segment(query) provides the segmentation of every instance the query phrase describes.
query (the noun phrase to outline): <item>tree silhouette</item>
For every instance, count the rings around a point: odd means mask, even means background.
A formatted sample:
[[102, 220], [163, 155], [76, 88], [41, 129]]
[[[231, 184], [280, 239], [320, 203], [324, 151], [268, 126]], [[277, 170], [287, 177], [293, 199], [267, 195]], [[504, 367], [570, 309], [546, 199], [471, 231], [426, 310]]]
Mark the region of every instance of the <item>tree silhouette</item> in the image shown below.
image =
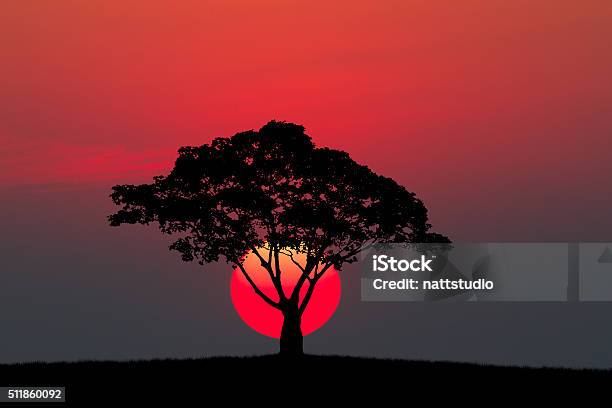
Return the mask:
[[[168, 176], [156, 176], [152, 184], [114, 186], [111, 196], [114, 203], [124, 207], [109, 217], [110, 225], [158, 223], [161, 232], [179, 236], [169, 248], [180, 252], [184, 261], [197, 260], [201, 264], [223, 260], [239, 269], [257, 294], [268, 304], [284, 314], [279, 347], [282, 354], [294, 355], [303, 353], [301, 318], [321, 277], [332, 267], [340, 271], [344, 264], [354, 262], [358, 253], [370, 245], [377, 243], [412, 242], [449, 242], [446, 237], [429, 231], [426, 208], [416, 196], [389, 178], [377, 175], [368, 168], [353, 161], [346, 152], [316, 147], [300, 125], [271, 121], [258, 131], [246, 131], [229, 138], [218, 138], [200, 147], [181, 147], [173, 169]], [[299, 253], [306, 254], [303, 264], [295, 262], [302, 273], [291, 293], [286, 295], [281, 283], [280, 254]], [[269, 275], [277, 294], [274, 299], [259, 288], [243, 265], [247, 253], [254, 253]], [[301, 302], [299, 291], [308, 284]]]

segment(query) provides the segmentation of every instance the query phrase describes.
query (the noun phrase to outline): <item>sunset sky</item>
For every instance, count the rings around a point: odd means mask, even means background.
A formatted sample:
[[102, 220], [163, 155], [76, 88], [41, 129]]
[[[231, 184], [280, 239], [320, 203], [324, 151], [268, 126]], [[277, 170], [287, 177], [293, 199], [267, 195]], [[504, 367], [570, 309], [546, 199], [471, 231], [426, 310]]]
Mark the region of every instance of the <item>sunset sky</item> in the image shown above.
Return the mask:
[[[273, 119], [302, 123], [317, 145], [346, 150], [356, 160], [404, 185], [426, 202], [434, 229], [458, 241], [610, 241], [612, 236], [612, 2], [608, 0], [418, 0], [377, 1], [217, 0], [158, 1], [154, 0], [3, 0], [0, 6], [0, 217], [3, 232], [0, 253], [13, 280], [2, 284], [17, 305], [24, 287], [43, 295], [50, 286], [72, 295], [71, 302], [80, 304], [74, 287], [96, 289], [102, 305], [109, 290], [122, 308], [156, 303], [156, 307], [181, 308], [181, 314], [198, 304], [197, 284], [191, 281], [192, 296], [183, 293], [181, 283], [164, 279], [193, 280], [176, 254], [166, 251], [167, 244], [154, 228], [112, 229], [104, 218], [115, 209], [108, 197], [113, 184], [146, 182], [170, 169], [179, 146], [209, 143], [213, 138], [255, 128]], [[183, 303], [176, 306], [161, 288], [173, 288]], [[219, 276], [220, 288], [229, 288], [230, 272]], [[23, 335], [14, 334], [14, 344], [22, 343]], [[223, 305], [229, 305], [229, 292], [224, 292]], [[33, 305], [24, 314], [41, 312]]]
[[608, 1], [333, 1], [135, 1], [3, 1], [0, 24], [0, 186], [97, 185], [143, 181], [168, 169], [180, 145], [202, 143], [246, 129], [257, 128], [272, 118], [303, 123], [317, 144], [346, 150], [357, 160], [403, 183], [426, 201], [436, 226], [450, 235], [466, 239], [520, 239], [523, 232], [533, 239], [602, 238], [612, 225], [610, 219], [598, 219], [612, 204], [609, 182], [612, 123], [612, 4]]

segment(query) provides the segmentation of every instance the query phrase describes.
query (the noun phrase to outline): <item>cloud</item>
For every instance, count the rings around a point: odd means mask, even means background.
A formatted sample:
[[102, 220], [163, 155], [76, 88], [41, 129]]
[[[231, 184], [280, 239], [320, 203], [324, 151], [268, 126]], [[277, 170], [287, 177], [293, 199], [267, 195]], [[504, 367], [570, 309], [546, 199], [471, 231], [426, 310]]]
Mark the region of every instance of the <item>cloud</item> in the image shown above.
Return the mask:
[[164, 148], [136, 150], [129, 150], [121, 146], [73, 146], [61, 143], [42, 145], [33, 145], [13, 144], [5, 143], [0, 150], [0, 186], [8, 187], [21, 186], [58, 186], [109, 183], [128, 183], [148, 180], [153, 176], [166, 172], [170, 169], [176, 155], [176, 150], [171, 148]]

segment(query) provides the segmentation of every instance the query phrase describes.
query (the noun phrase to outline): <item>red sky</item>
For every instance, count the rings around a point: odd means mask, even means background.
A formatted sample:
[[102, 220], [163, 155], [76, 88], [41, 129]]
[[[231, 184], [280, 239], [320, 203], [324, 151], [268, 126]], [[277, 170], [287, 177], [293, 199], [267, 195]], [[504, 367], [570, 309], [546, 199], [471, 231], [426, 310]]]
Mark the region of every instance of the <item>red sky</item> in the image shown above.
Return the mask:
[[437, 229], [455, 238], [471, 240], [574, 239], [598, 240], [609, 238], [612, 231], [611, 203], [612, 69], [612, 4], [609, 0], [555, 1], [520, 0], [440, 1], [158, 1], [148, 0], [100, 1], [8, 0], [0, 5], [0, 187], [69, 185], [73, 187], [144, 181], [168, 168], [179, 145], [202, 143], [277, 119], [302, 123], [317, 144], [347, 150], [355, 159], [399, 181], [424, 199]]

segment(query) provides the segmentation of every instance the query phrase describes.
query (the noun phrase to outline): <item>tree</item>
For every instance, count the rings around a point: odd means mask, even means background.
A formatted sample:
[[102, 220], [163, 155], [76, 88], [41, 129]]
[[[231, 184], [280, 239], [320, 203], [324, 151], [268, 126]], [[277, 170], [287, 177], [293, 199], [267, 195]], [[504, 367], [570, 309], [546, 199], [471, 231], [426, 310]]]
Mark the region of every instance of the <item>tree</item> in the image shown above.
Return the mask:
[[[114, 186], [111, 198], [121, 209], [108, 217], [111, 225], [157, 223], [161, 232], [178, 236], [169, 248], [180, 252], [184, 261], [196, 260], [202, 264], [223, 260], [238, 268], [258, 295], [272, 307], [281, 311], [284, 317], [280, 340], [280, 354], [294, 355], [303, 353], [301, 318], [321, 277], [332, 267], [341, 270], [343, 265], [356, 261], [358, 253], [372, 244], [402, 242], [449, 242], [446, 237], [430, 232], [425, 206], [415, 195], [389, 178], [377, 175], [368, 168], [353, 161], [346, 152], [325, 148], [316, 148], [302, 126], [290, 123], [271, 121], [258, 131], [246, 131], [229, 138], [218, 138], [199, 147], [181, 147], [174, 167], [168, 176], [156, 176], [152, 184]], [[306, 262], [296, 263], [302, 273], [291, 295], [286, 294], [282, 288], [279, 255], [304, 253]], [[243, 263], [247, 253], [254, 253], [268, 274], [277, 292], [276, 299], [266, 295], [251, 278]], [[305, 295], [300, 302], [300, 290], [305, 286]]]

